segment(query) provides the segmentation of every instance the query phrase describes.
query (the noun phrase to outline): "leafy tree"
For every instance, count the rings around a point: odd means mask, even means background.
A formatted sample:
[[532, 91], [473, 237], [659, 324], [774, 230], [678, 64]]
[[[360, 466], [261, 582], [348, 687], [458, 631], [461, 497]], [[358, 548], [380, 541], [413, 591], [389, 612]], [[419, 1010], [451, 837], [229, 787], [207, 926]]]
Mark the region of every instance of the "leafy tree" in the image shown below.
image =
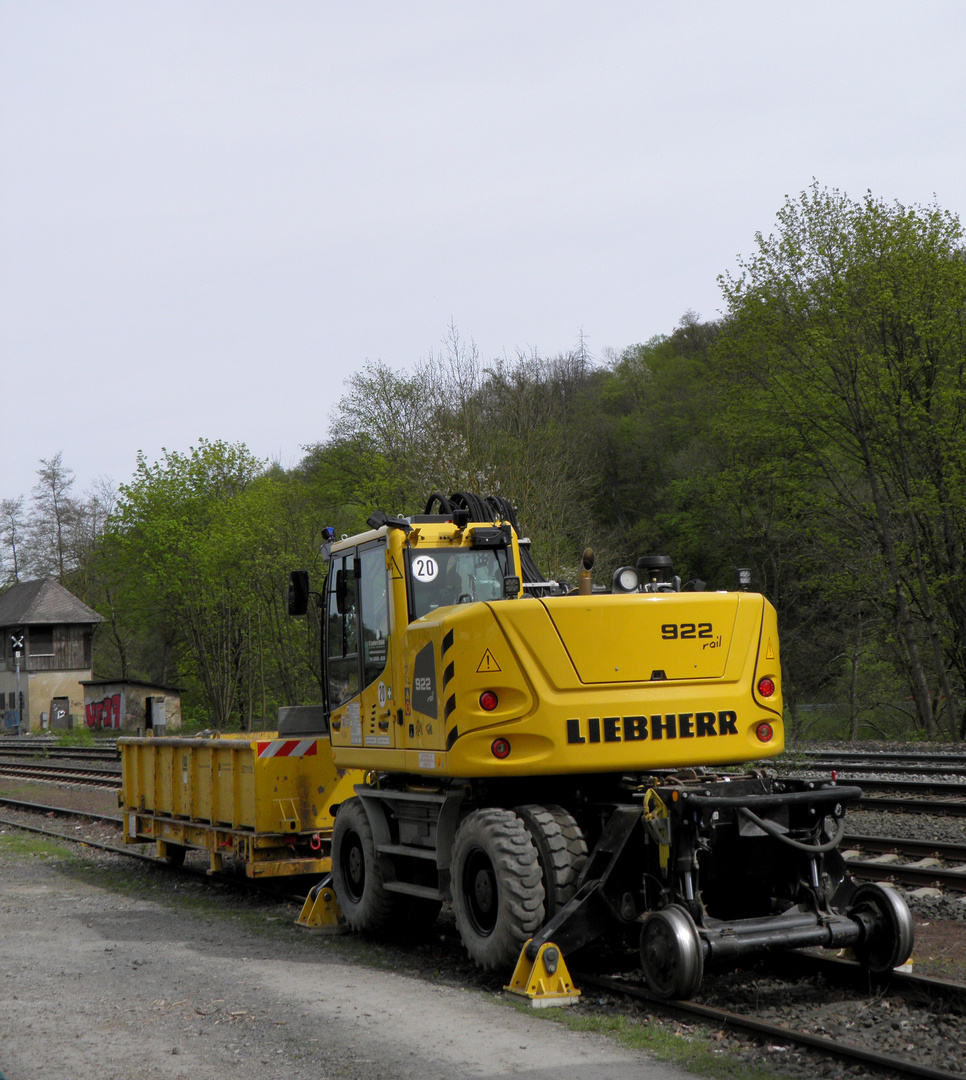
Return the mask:
[[748, 489], [748, 478], [781, 460], [788, 487], [799, 490], [800, 523], [827, 567], [852, 567], [851, 582], [859, 599], [889, 625], [906, 673], [920, 723], [929, 736], [938, 730], [933, 700], [959, 698], [966, 671], [966, 584], [963, 579], [963, 554], [966, 549], [966, 451], [961, 435], [966, 403], [966, 265], [960, 221], [937, 207], [889, 205], [869, 194], [859, 202], [815, 185], [780, 210], [776, 234], [756, 237], [757, 252], [720, 281], [729, 311], [717, 360], [728, 383], [727, 425], [735, 439], [765, 447], [765, 457], [734, 472], [735, 483]]
[[394, 372], [382, 363], [370, 364], [347, 380], [348, 391], [340, 401], [327, 442], [310, 448], [302, 467], [309, 475], [341, 477], [340, 522], [346, 528], [360, 527], [375, 507], [400, 512], [419, 506], [433, 492], [475, 491], [485, 494], [505, 494], [516, 503], [523, 523], [531, 529], [541, 567], [550, 574], [574, 574], [576, 557], [588, 541], [587, 493], [591, 486], [596, 453], [594, 432], [585, 410], [596, 375], [583, 340], [574, 351], [547, 360], [534, 352], [485, 366], [472, 342], [465, 343], [452, 326], [443, 351], [419, 363], [410, 375]]
[[612, 363], [600, 391], [596, 437], [599, 441], [600, 479], [595, 489], [594, 514], [610, 531], [617, 562], [624, 563], [640, 554], [670, 554], [686, 578], [720, 581], [729, 571], [729, 551], [722, 547], [709, 518], [706, 491], [720, 467], [710, 439], [717, 391], [709, 351], [719, 331], [715, 323], [700, 323], [694, 312], [687, 312], [672, 335], [660, 335], [624, 350]]
[[[231, 513], [235, 501], [258, 474], [262, 464], [242, 445], [202, 440], [186, 454], [164, 451], [163, 460], [150, 466], [141, 454], [133, 482], [121, 486], [117, 510], [105, 537], [105, 555], [113, 561], [120, 584], [117, 597], [127, 625], [139, 623], [171, 644], [178, 678], [200, 688], [214, 724], [224, 726], [237, 706], [242, 677], [246, 634], [250, 632], [250, 607], [241, 553], [244, 544], [232, 528]], [[172, 677], [166, 666], [144, 673], [158, 680]], [[171, 654], [166, 649], [154, 664]]]

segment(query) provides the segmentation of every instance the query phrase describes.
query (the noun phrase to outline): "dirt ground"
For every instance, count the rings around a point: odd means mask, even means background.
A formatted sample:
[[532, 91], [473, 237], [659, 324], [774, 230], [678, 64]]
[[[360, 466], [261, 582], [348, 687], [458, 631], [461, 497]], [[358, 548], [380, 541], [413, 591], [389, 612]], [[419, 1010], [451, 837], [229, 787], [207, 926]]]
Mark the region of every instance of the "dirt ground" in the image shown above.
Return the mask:
[[689, 1075], [595, 1034], [577, 1033], [512, 1007], [493, 991], [449, 986], [353, 962], [352, 952], [367, 947], [353, 938], [323, 936], [294, 928], [292, 910], [237, 897], [219, 907], [208, 885], [178, 884], [117, 856], [109, 866], [48, 855], [9, 829], [0, 839], [0, 1073], [7, 1080], [284, 1080], [358, 1080], [377, 1077], [387, 1080], [518, 1077], [528, 1080], [550, 1080], [564, 1074], [571, 1080], [682, 1080]]

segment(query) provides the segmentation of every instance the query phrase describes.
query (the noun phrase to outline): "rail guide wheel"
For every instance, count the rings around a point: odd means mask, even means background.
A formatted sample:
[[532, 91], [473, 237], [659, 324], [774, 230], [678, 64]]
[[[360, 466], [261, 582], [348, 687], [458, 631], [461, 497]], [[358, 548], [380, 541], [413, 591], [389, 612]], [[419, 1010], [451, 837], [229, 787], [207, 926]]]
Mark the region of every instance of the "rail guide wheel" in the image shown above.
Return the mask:
[[868, 882], [860, 885], [853, 894], [849, 910], [850, 917], [859, 921], [863, 928], [863, 938], [851, 947], [857, 961], [872, 972], [883, 973], [902, 965], [911, 955], [914, 944], [914, 925], [911, 913], [903, 898], [891, 887], [877, 883]]
[[648, 915], [642, 926], [640, 944], [641, 961], [646, 981], [652, 992], [663, 998], [687, 998], [694, 994], [702, 981], [704, 969], [703, 946], [695, 924], [687, 910], [678, 905], [672, 905]]

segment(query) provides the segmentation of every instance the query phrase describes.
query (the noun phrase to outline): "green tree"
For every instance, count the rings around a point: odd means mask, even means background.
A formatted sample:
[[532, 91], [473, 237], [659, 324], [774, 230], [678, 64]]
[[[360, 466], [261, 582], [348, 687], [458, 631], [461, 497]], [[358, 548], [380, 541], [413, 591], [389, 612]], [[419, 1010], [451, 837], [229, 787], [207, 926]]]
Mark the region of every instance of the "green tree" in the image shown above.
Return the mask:
[[[200, 689], [214, 724], [224, 726], [238, 705], [245, 661], [245, 638], [250, 629], [250, 604], [242, 552], [244, 541], [233, 528], [232, 513], [235, 501], [255, 479], [263, 465], [243, 445], [203, 440], [186, 454], [164, 451], [162, 460], [150, 466], [141, 454], [133, 482], [121, 486], [118, 507], [105, 536], [105, 554], [111, 558], [122, 584], [117, 597], [128, 625], [139, 623], [172, 644], [178, 678]], [[151, 677], [170, 677], [169, 672], [154, 670]]]
[[[929, 736], [938, 730], [934, 701], [961, 699], [966, 667], [966, 596], [962, 562], [966, 544], [966, 446], [961, 436], [966, 405], [966, 265], [959, 219], [938, 207], [890, 205], [868, 194], [860, 202], [816, 185], [781, 208], [775, 234], [756, 237], [757, 252], [720, 280], [729, 311], [717, 359], [729, 390], [726, 424], [735, 438], [769, 446], [760, 460], [734, 472], [735, 485], [744, 486], [778, 460], [791, 488], [798, 489], [799, 522], [828, 567], [851, 568], [850, 581], [868, 610], [888, 622], [912, 692], [919, 722]], [[844, 575], [833, 572], [828, 579], [841, 589]]]

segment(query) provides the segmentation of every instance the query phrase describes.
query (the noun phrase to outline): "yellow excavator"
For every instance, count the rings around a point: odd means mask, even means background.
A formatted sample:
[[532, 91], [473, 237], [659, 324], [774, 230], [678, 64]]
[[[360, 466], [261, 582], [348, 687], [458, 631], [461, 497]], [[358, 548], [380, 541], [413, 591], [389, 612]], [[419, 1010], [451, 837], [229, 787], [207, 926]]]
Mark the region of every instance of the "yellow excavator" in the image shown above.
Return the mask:
[[634, 948], [651, 990], [665, 997], [685, 997], [696, 991], [706, 968], [726, 966], [763, 950], [810, 946], [846, 948], [874, 972], [902, 965], [913, 948], [913, 922], [903, 899], [887, 886], [853, 883], [838, 850], [846, 807], [862, 793], [832, 780], [779, 777], [761, 766], [784, 748], [779, 645], [775, 609], [745, 581], [731, 591], [711, 591], [698, 581], [682, 585], [666, 556], [645, 556], [617, 570], [606, 590], [592, 585], [593, 552], [585, 551], [576, 588], [542, 579], [511, 505], [503, 498], [434, 494], [415, 516], [371, 515], [368, 532], [339, 539], [327, 530], [325, 581], [315, 593], [304, 570], [291, 574], [288, 610], [298, 616], [316, 602], [322, 627], [324, 706], [313, 712], [338, 770], [362, 770], [350, 796], [332, 808], [331, 887], [347, 926], [362, 933], [430, 923], [449, 900], [468, 956], [486, 969], [517, 969], [513, 980], [534, 998], [560, 982], [565, 961], [589, 947]]

